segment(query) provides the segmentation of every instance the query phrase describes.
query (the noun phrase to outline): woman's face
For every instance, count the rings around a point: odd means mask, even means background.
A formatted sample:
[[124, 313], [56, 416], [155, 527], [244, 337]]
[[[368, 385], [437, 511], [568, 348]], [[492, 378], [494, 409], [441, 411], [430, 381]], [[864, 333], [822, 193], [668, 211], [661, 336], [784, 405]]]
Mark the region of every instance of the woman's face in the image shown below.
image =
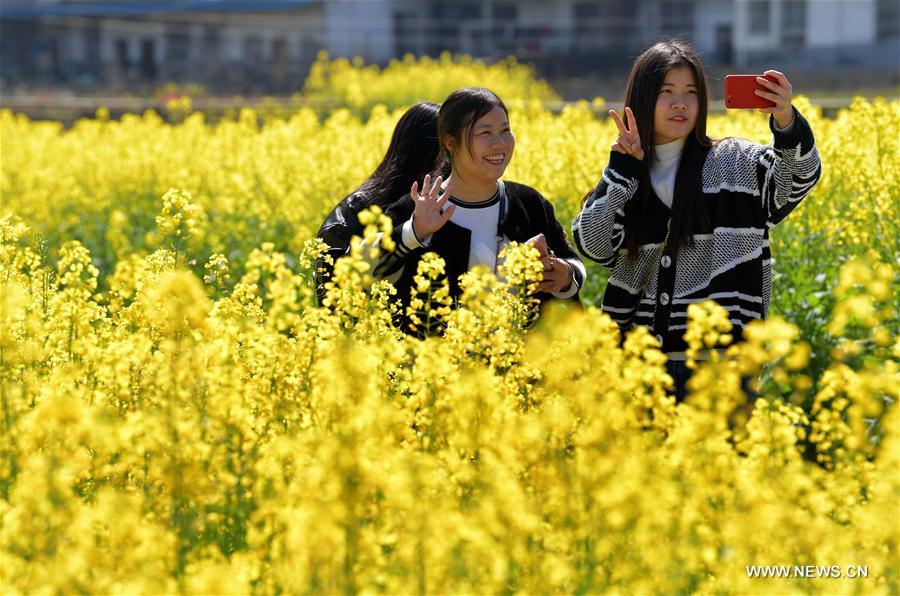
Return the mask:
[[667, 73], [657, 99], [654, 115], [654, 144], [663, 144], [687, 137], [693, 132], [697, 120], [699, 108], [699, 92], [693, 70], [686, 66], [679, 66], [670, 69]]
[[[472, 127], [471, 144], [467, 146], [465, 138], [459, 148], [450, 146], [452, 157], [452, 168], [462, 179], [474, 182], [494, 182], [502, 176], [511, 159], [515, 145], [515, 138], [510, 129], [507, 113], [500, 106], [495, 108], [477, 120]], [[452, 145], [452, 140], [447, 141]]]

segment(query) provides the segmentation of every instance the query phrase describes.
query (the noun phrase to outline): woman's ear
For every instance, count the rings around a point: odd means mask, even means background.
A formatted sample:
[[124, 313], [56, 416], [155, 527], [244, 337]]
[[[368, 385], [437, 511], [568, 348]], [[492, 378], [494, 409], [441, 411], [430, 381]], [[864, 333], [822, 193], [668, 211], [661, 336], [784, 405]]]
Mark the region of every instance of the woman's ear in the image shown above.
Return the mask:
[[456, 149], [456, 143], [454, 138], [450, 135], [445, 135], [442, 141], [442, 148], [448, 160], [455, 153]]

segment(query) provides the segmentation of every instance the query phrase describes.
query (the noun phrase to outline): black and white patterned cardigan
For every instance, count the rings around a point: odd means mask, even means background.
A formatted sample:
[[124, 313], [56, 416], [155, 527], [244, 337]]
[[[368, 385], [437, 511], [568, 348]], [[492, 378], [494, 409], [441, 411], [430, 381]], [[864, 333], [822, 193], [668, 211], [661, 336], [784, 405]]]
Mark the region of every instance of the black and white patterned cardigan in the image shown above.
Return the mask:
[[663, 252], [671, 211], [651, 192], [640, 254], [630, 259], [625, 248], [625, 211], [637, 205], [636, 195], [642, 163], [633, 157], [613, 151], [603, 177], [573, 223], [574, 242], [583, 255], [609, 269], [611, 274], [601, 307], [626, 331], [636, 325], [648, 327], [672, 359], [683, 359], [686, 345], [682, 335], [686, 329], [688, 305], [711, 299], [728, 309], [736, 342], [742, 337], [743, 328], [749, 321], [766, 317], [770, 300], [772, 277], [769, 230], [785, 218], [812, 189], [821, 175], [821, 162], [809, 124], [795, 108], [795, 123], [783, 132], [777, 130], [770, 119], [775, 144], [766, 146], [735, 138], [725, 138], [709, 150], [702, 169], [702, 190], [711, 226], [693, 235], [694, 246], [680, 245], [676, 262]]

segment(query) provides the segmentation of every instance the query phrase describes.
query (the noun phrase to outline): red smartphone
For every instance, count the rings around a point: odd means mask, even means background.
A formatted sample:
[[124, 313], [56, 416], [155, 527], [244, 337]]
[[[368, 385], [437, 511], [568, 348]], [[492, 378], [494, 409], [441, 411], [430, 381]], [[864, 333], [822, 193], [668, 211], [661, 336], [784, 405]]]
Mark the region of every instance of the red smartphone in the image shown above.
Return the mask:
[[[771, 91], [756, 82], [756, 78], [764, 75], [727, 75], [725, 78], [725, 106], [729, 109], [747, 109], [772, 107], [775, 105], [772, 101], [763, 98], [753, 93], [757, 88], [766, 91]], [[766, 78], [775, 83], [779, 82], [773, 76], [767, 76]]]

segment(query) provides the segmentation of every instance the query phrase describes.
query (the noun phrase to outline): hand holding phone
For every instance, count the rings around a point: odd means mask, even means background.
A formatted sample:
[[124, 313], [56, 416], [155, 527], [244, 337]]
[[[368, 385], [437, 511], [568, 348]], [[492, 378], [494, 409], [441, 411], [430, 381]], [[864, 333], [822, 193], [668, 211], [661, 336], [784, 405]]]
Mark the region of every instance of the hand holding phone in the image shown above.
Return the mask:
[[771, 114], [780, 129], [788, 128], [793, 121], [794, 111], [792, 104], [792, 86], [784, 74], [775, 70], [767, 70], [761, 75], [728, 75], [725, 79], [725, 103], [727, 108], [734, 109], [755, 108], [762, 112]]
[[[767, 91], [756, 79], [763, 75], [726, 75], [725, 80], [725, 106], [729, 109], [746, 109], [769, 108], [774, 107], [775, 103], [756, 94], [757, 89]], [[773, 77], [764, 77], [774, 83], [779, 82]]]

